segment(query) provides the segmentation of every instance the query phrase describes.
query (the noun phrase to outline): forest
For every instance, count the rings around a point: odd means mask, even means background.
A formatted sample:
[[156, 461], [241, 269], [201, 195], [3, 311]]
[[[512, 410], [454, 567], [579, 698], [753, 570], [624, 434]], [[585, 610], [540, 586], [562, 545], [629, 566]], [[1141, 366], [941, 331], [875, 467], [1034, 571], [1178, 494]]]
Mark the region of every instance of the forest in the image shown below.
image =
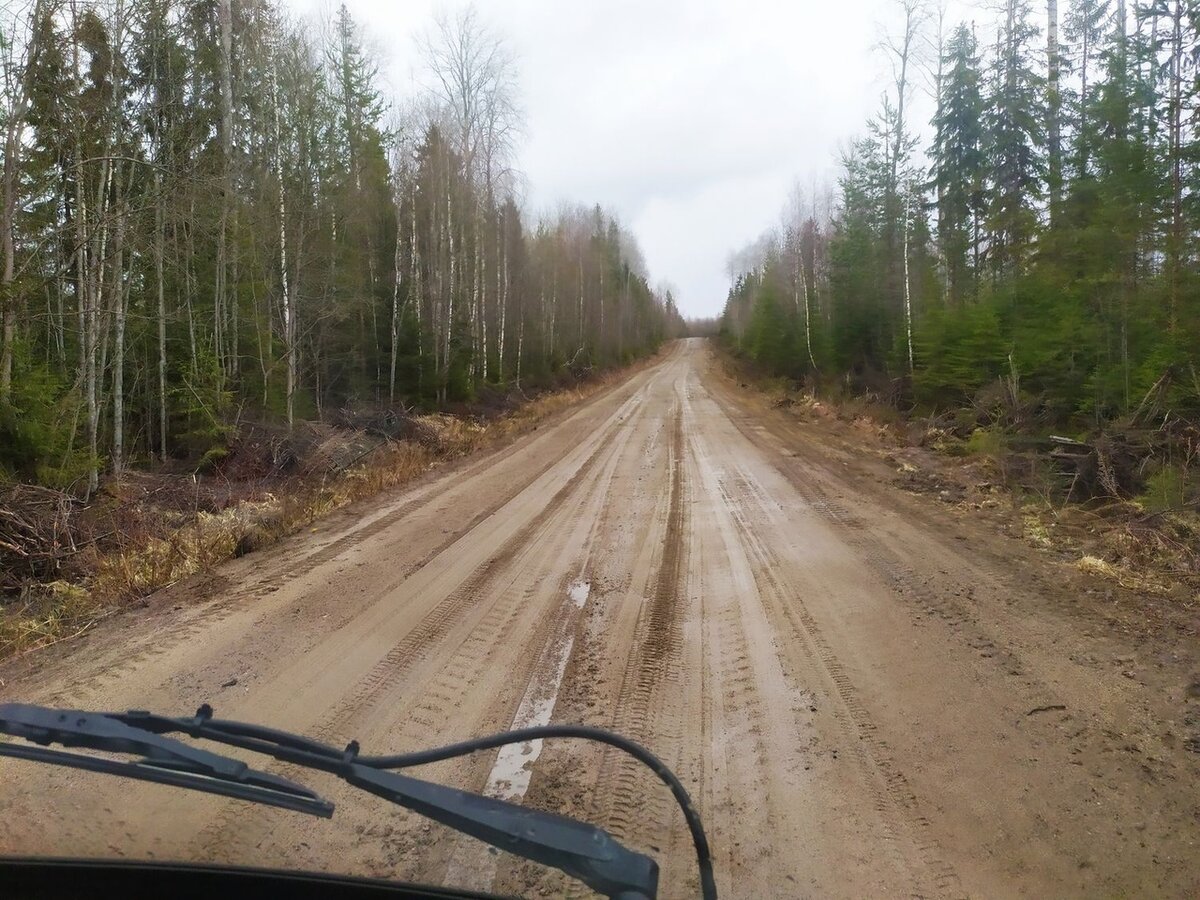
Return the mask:
[[[1190, 0], [1071, 0], [1035, 6], [1028, 0], [1003, 0], [962, 23], [922, 0], [897, 0], [897, 21], [879, 47], [889, 79], [877, 113], [841, 154], [836, 188], [797, 189], [786, 205], [781, 225], [739, 255], [720, 330], [728, 344], [769, 373], [796, 379], [817, 390], [866, 393], [907, 410], [929, 413], [964, 410], [973, 425], [1084, 436], [1118, 423], [1165, 427], [1200, 415], [1200, 258], [1200, 156], [1198, 148], [1200, 5]], [[917, 99], [927, 100], [934, 113], [928, 127], [912, 118]]]
[[430, 409], [469, 402], [498, 385], [533, 388], [644, 356], [681, 324], [670, 297], [651, 288], [632, 235], [600, 207], [562, 205], [555, 214], [531, 220], [522, 208], [517, 152], [522, 125], [515, 58], [502, 38], [471, 7], [436, 19], [411, 51], [424, 86], [412, 96], [389, 96], [361, 28], [342, 5], [327, 23], [298, 21], [271, 0], [33, 0], [4, 9], [2, 27], [3, 150], [0, 369], [0, 479], [36, 482], [86, 494], [107, 474], [171, 459], [194, 460], [218, 448], [237, 421], [318, 421], [343, 408]]

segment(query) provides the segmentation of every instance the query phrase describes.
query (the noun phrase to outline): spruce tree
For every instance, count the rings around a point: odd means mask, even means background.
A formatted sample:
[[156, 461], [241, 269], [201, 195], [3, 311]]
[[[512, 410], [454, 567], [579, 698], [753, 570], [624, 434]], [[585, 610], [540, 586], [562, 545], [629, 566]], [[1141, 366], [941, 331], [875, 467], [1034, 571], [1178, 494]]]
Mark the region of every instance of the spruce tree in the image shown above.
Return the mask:
[[938, 244], [945, 269], [949, 297], [953, 305], [960, 305], [966, 297], [977, 293], [976, 268], [979, 245], [979, 223], [983, 208], [984, 173], [983, 138], [983, 101], [976, 40], [972, 31], [964, 24], [959, 24], [948, 40], [943, 57], [945, 77], [940, 111], [934, 120], [935, 134], [932, 152], [932, 179], [940, 199], [937, 209]]
[[1043, 80], [1035, 69], [1033, 45], [1039, 31], [1032, 22], [1029, 0], [1005, 0], [992, 67], [991, 90], [985, 109], [985, 150], [991, 175], [987, 203], [988, 259], [994, 278], [1017, 275], [1026, 270], [1036, 238], [1039, 221], [1039, 208], [1044, 196], [1045, 160], [1042, 152], [1045, 144]]

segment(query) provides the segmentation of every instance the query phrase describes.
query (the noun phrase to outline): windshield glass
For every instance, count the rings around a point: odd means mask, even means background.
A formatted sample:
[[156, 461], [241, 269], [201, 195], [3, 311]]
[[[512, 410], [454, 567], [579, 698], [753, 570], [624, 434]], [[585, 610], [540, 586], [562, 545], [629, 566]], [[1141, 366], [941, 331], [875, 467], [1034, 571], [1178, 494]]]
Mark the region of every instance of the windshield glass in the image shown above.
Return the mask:
[[[1200, 154], [1200, 9], [1186, 0], [873, 0], [857, 5], [513, 0], [404, 4], [348, 0], [16, 0], [0, 20], [0, 856], [204, 862], [355, 875], [521, 896], [582, 896], [618, 869], [669, 898], [701, 895], [709, 845], [716, 886], [723, 896], [1200, 895], [1195, 786], [1200, 779]], [[370, 762], [519, 729], [558, 727], [396, 768]], [[609, 855], [583, 878], [580, 847]]]

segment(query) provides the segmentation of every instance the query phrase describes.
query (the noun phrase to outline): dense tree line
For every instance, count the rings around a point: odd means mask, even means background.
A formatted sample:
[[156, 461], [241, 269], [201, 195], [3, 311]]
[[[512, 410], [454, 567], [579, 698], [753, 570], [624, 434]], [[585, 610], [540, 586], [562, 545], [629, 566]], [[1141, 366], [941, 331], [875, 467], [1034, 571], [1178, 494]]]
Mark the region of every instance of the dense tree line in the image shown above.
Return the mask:
[[469, 399], [486, 383], [547, 381], [559, 371], [616, 364], [653, 349], [679, 317], [651, 288], [632, 237], [601, 209], [569, 208], [531, 226], [518, 203], [514, 150], [519, 125], [513, 63], [504, 43], [470, 9], [433, 24], [419, 50], [430, 87], [417, 98], [386, 98], [360, 29], [343, 7], [323, 26], [289, 20], [275, 0], [33, 0], [3, 13], [2, 280], [0, 287], [0, 475], [93, 486], [104, 469], [118, 473], [133, 460], [201, 453], [238, 417], [311, 418], [348, 404], [441, 404]]
[[[1179, 411], [1200, 412], [1200, 156], [1198, 152], [1200, 5], [1191, 0], [1071, 0], [1060, 21], [1057, 0], [1035, 9], [1028, 0], [1002, 0], [990, 32], [966, 23], [952, 26], [918, 0], [900, 0], [901, 27], [883, 43], [894, 75], [879, 112], [844, 154], [837, 189], [790, 204], [781, 227], [735, 260], [735, 277], [721, 325], [728, 340], [770, 371], [816, 383], [822, 380], [941, 408], [969, 403], [993, 384], [1040, 405], [1043, 421], [1099, 423], [1135, 409], [1153, 386]], [[928, 74], [936, 112], [925, 140], [904, 118], [917, 71]]]

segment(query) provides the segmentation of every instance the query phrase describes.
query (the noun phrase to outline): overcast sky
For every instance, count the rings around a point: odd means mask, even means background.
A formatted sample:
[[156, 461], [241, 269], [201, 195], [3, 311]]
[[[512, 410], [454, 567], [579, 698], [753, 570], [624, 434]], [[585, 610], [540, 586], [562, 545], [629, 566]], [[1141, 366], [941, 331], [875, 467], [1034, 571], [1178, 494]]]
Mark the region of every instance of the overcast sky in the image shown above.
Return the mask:
[[[603, 204], [636, 234], [654, 282], [665, 280], [676, 286], [680, 306], [687, 316], [708, 316], [720, 313], [728, 286], [726, 259], [777, 221], [794, 179], [806, 184], [833, 176], [838, 148], [863, 131], [865, 119], [877, 109], [886, 78], [886, 63], [874, 48], [895, 7], [894, 0], [860, 0], [850, 6], [827, 0], [725, 0], [476, 0], [481, 17], [508, 40], [518, 56], [526, 130], [518, 161], [527, 178], [526, 206], [532, 215], [566, 201]], [[400, 97], [413, 91], [421, 68], [414, 37], [428, 28], [437, 9], [455, 9], [457, 4], [419, 0], [346, 0], [353, 17], [365, 25], [391, 87]], [[329, 10], [329, 0], [290, 0], [299, 11]]]

